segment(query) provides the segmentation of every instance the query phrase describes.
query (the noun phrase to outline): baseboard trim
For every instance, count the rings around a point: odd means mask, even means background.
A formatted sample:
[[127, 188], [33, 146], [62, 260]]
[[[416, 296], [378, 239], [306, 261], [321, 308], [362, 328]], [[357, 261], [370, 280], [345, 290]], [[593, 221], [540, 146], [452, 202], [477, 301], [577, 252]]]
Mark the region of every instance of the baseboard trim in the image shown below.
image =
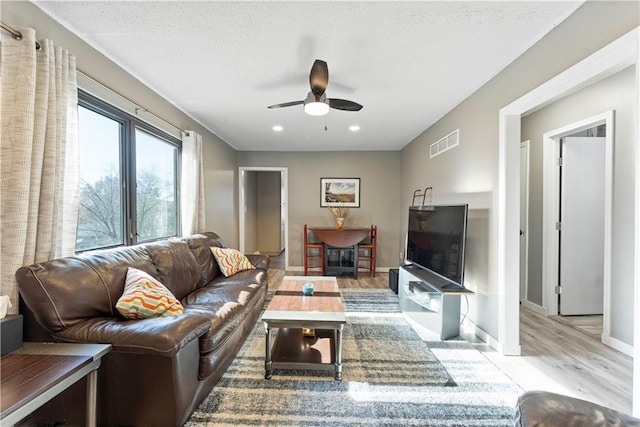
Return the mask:
[[473, 322], [468, 319], [465, 319], [461, 326], [463, 334], [467, 334], [472, 335], [478, 338], [487, 344], [489, 347], [498, 352], [501, 352], [502, 346], [497, 339], [496, 339]]
[[610, 336], [603, 335], [601, 336], [602, 340], [602, 343], [630, 357], [634, 357], [634, 351], [633, 346], [625, 343], [621, 341]]
[[[381, 268], [376, 268], [376, 273], [388, 273], [391, 269], [396, 268], [398, 267], [379, 267]], [[304, 271], [304, 267], [302, 266], [289, 266], [286, 270], [293, 271]]]
[[522, 307], [541, 315], [546, 316], [548, 316], [548, 312], [547, 308], [531, 302], [527, 300], [521, 301], [521, 303]]

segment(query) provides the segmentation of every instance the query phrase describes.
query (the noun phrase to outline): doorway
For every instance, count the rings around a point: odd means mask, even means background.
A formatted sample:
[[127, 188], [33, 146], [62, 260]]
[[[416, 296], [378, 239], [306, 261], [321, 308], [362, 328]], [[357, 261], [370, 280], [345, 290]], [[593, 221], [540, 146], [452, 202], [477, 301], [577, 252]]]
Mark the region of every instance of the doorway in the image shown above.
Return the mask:
[[[597, 314], [601, 312], [603, 316], [603, 332], [601, 340], [606, 343], [610, 328], [611, 263], [612, 243], [613, 133], [605, 130], [613, 129], [614, 111], [603, 113], [543, 134], [543, 206], [543, 257], [542, 261], [543, 301], [548, 315], [567, 314]], [[589, 235], [585, 237], [585, 230], [590, 230]]]
[[239, 167], [239, 250], [244, 253], [252, 253], [259, 252], [273, 257], [278, 256], [284, 259], [284, 269], [288, 268], [288, 258], [285, 253], [288, 240], [288, 211], [287, 207], [288, 193], [287, 168], [281, 167]]
[[[520, 164], [518, 160], [521, 120], [522, 116], [557, 100], [579, 88], [600, 80], [638, 62], [637, 48], [640, 37], [640, 28], [637, 27], [568, 69], [503, 107], [499, 111], [499, 145], [497, 207], [497, 271], [499, 300], [498, 305], [498, 350], [505, 355], [520, 355], [520, 342], [519, 320], [520, 308], [517, 284], [519, 280], [519, 203], [512, 202], [519, 200], [519, 187]], [[633, 349], [635, 355], [634, 372], [634, 406], [640, 409], [640, 345]], [[634, 281], [634, 304], [640, 307], [640, 280], [636, 277]], [[634, 332], [636, 342], [640, 342], [640, 328]], [[640, 99], [639, 88], [637, 84], [634, 92], [635, 98]], [[636, 187], [640, 192], [640, 173], [636, 179]], [[636, 325], [640, 315], [640, 311], [636, 310]], [[636, 158], [636, 164], [640, 163], [640, 158]], [[605, 308], [610, 303], [605, 300]], [[635, 231], [640, 236], [640, 230]]]

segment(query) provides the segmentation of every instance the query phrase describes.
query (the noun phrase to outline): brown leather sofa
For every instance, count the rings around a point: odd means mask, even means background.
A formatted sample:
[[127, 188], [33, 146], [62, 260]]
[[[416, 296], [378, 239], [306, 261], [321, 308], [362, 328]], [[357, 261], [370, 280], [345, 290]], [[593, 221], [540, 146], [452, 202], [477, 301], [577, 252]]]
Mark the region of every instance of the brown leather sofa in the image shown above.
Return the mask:
[[[106, 426], [182, 426], [221, 377], [237, 353], [258, 319], [267, 294], [267, 273], [269, 258], [264, 255], [246, 255], [257, 269], [241, 271], [229, 277], [222, 276], [210, 246], [224, 247], [224, 242], [214, 233], [208, 232], [198, 235], [109, 250], [100, 250], [20, 268], [16, 273], [21, 299], [21, 310], [25, 316], [24, 331], [25, 341], [53, 341], [75, 343], [111, 343], [113, 349], [103, 359], [98, 378], [98, 424]], [[184, 305], [184, 314], [174, 317], [160, 317], [138, 320], [125, 320], [114, 307], [123, 292], [126, 272], [129, 266], [143, 270], [161, 281]], [[34, 414], [33, 422], [81, 423], [84, 418], [84, 390], [81, 385], [59, 397]]]
[[528, 391], [518, 397], [514, 427], [623, 427], [640, 426], [640, 419], [630, 416], [618, 411], [584, 400], [545, 391]]

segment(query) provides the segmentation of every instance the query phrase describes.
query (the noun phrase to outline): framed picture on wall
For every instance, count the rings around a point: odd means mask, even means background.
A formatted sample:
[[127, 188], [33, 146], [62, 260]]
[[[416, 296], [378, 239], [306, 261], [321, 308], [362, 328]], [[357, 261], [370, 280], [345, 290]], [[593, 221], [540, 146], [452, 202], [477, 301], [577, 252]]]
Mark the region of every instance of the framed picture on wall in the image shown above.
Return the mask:
[[356, 208], [360, 207], [360, 178], [321, 178], [321, 207], [352, 207]]

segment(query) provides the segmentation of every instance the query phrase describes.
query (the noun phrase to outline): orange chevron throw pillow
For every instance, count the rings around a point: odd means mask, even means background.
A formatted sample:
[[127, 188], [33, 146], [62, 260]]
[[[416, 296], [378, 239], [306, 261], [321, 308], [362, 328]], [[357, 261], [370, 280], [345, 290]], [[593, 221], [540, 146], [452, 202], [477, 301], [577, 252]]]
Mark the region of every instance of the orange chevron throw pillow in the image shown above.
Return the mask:
[[211, 250], [218, 264], [221, 271], [225, 277], [232, 275], [240, 271], [247, 270], [255, 268], [244, 254], [232, 248], [227, 248], [211, 247]]
[[184, 309], [182, 305], [168, 289], [164, 285], [147, 273], [141, 270], [129, 267], [126, 276], [124, 293], [119, 299], [116, 304], [116, 308], [125, 318], [132, 319], [141, 319], [155, 317], [177, 316], [183, 313]]

